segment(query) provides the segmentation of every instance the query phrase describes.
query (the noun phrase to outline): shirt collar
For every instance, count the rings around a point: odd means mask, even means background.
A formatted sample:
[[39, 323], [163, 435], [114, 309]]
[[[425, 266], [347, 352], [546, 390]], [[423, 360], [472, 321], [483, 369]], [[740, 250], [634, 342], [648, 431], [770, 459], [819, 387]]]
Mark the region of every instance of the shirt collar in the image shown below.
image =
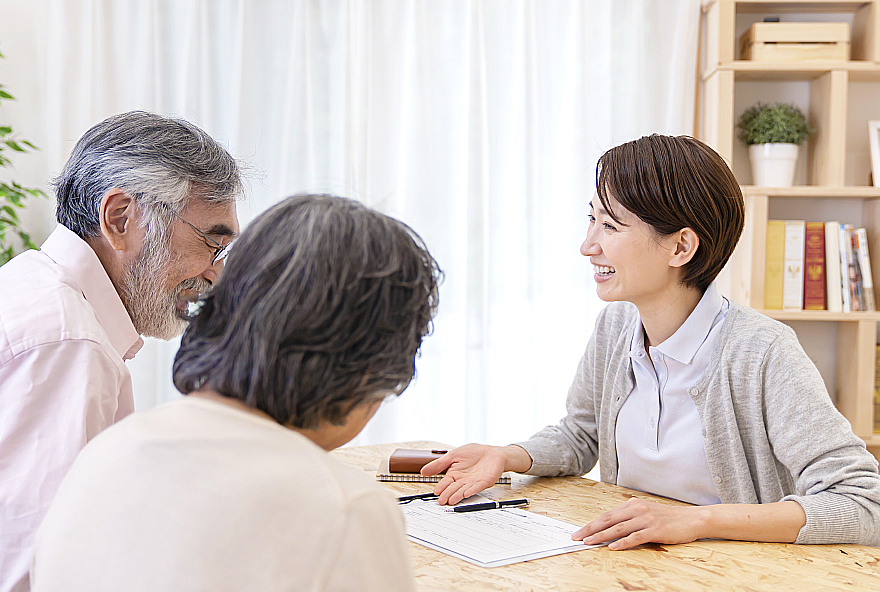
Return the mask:
[[[718, 292], [714, 281], [707, 289], [693, 311], [677, 331], [665, 341], [655, 347], [663, 354], [674, 359], [683, 364], [690, 364], [699, 349], [708, 337], [720, 313], [724, 312], [725, 300]], [[631, 344], [631, 354], [635, 353], [644, 348], [644, 329], [639, 317]]]
[[81, 238], [63, 225], [58, 225], [41, 247], [41, 251], [65, 270], [74, 281], [84, 297], [94, 309], [96, 318], [104, 330], [114, 348], [124, 360], [132, 359], [144, 344], [143, 340], [137, 332], [128, 313], [107, 273], [93, 249]]

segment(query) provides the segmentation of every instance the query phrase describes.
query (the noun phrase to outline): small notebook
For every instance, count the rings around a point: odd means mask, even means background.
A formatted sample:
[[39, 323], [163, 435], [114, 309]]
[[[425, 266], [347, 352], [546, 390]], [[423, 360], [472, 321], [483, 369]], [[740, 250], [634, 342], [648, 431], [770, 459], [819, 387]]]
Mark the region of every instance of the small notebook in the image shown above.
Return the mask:
[[[382, 482], [402, 482], [425, 483], [437, 483], [442, 479], [443, 475], [424, 476], [418, 473], [390, 473], [388, 467], [388, 459], [386, 458], [381, 461], [376, 474], [376, 480]], [[504, 473], [495, 484], [511, 484], [512, 480], [510, 474]]]

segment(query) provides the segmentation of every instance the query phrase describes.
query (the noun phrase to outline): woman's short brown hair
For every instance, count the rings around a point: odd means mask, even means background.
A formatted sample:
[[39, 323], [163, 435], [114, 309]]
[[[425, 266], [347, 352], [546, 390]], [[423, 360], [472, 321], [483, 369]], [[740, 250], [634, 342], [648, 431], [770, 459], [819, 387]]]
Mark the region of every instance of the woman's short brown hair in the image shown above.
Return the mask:
[[308, 429], [326, 422], [339, 425], [353, 408], [372, 399], [403, 391], [415, 375], [415, 358], [436, 311], [441, 271], [417, 234], [403, 223], [352, 200], [324, 195], [299, 195], [284, 200], [256, 218], [232, 247], [219, 282], [203, 299], [184, 335], [173, 365], [173, 384], [184, 394], [208, 388], [263, 411], [283, 425]]
[[729, 259], [741, 235], [744, 224], [744, 202], [741, 190], [732, 172], [720, 155], [707, 145], [689, 136], [667, 136], [654, 134], [617, 146], [607, 151], [599, 160], [597, 166], [597, 192], [602, 205], [612, 218], [620, 223], [609, 202], [609, 195], [662, 236], [667, 236], [689, 226], [699, 237], [699, 246], [694, 257], [685, 267], [684, 285], [705, 291]]

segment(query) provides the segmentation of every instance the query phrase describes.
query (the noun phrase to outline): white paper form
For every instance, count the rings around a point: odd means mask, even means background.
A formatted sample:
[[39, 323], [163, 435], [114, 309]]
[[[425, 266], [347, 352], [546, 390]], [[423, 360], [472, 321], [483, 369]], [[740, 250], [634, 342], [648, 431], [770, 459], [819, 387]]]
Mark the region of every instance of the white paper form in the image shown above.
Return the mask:
[[572, 541], [571, 534], [580, 527], [575, 525], [520, 509], [500, 509], [461, 513], [448, 512], [435, 501], [418, 501], [402, 506], [405, 515], [407, 535], [409, 539], [434, 549], [457, 557], [482, 567], [496, 567], [543, 557], [594, 548], [599, 545], [587, 545], [579, 541]]

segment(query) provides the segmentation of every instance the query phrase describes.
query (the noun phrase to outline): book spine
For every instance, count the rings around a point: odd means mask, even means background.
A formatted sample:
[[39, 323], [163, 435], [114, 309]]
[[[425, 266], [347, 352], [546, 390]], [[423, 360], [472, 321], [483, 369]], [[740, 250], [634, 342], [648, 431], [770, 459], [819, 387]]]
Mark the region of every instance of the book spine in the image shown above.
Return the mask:
[[851, 251], [851, 246], [845, 224], [840, 224], [838, 230], [839, 257], [840, 261], [840, 276], [843, 312], [851, 312], [851, 295], [849, 283], [849, 258]]
[[862, 282], [862, 293], [865, 304], [865, 311], [875, 311], [876, 307], [874, 293], [871, 265], [868, 247], [867, 233], [865, 228], [858, 228], [855, 233], [858, 248], [860, 267]]
[[826, 310], [826, 280], [825, 257], [825, 237], [824, 222], [806, 222], [805, 228], [803, 309], [807, 310]]
[[847, 254], [849, 287], [850, 291], [851, 305], [851, 311], [855, 312], [864, 310], [861, 294], [861, 279], [858, 260], [858, 255], [854, 248], [853, 235], [853, 227], [848, 224], [845, 225], [846, 237], [849, 249]]
[[785, 226], [784, 272], [783, 285], [783, 310], [802, 310], [803, 306], [804, 270], [804, 243], [805, 223], [801, 220], [786, 220]]
[[765, 258], [764, 308], [768, 310], [781, 310], [783, 306], [784, 249], [785, 245], [785, 222], [781, 220], [769, 220], [767, 227]]
[[839, 222], [835, 221], [825, 222], [826, 273], [827, 295], [827, 309], [832, 312], [842, 312], [842, 298], [840, 276], [839, 227]]

